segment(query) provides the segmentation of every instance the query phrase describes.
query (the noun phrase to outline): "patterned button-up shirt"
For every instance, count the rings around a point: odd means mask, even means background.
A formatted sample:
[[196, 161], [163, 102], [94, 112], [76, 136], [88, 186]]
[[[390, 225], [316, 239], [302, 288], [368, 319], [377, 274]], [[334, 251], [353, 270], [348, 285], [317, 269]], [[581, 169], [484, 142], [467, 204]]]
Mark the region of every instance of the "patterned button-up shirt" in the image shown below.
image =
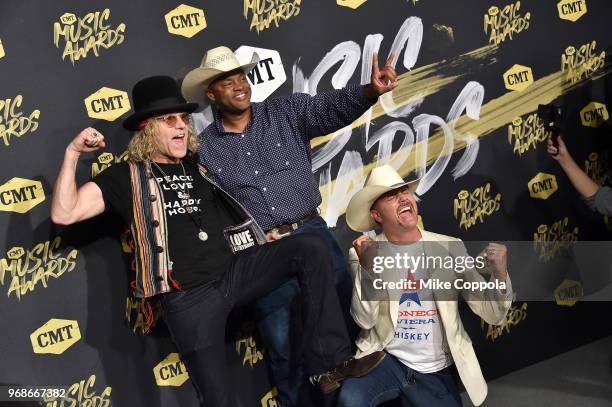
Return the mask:
[[322, 203], [318, 185], [312, 174], [310, 143], [312, 138], [331, 133], [351, 123], [363, 114], [373, 104], [363, 95], [363, 86], [350, 85], [342, 89], [321, 93], [314, 96], [298, 93], [286, 97], [270, 99], [260, 103], [252, 103], [251, 118], [243, 134], [224, 131], [220, 111], [215, 111], [215, 120], [199, 136], [199, 159], [212, 173], [216, 174], [223, 187], [245, 206], [265, 231], [279, 225], [296, 221], [313, 212]]

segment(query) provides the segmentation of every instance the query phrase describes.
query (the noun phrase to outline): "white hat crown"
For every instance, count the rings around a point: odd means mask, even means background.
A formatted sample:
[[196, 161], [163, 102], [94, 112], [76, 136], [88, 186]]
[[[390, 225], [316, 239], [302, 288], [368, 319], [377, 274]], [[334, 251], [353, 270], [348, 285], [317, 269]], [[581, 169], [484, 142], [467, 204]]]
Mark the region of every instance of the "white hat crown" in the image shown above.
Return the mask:
[[388, 165], [383, 166], [377, 167], [372, 170], [366, 182], [364, 187], [378, 186], [389, 187], [393, 187], [396, 185], [401, 185], [406, 184], [402, 178], [392, 167]]
[[202, 60], [201, 66], [206, 68], [215, 69], [221, 71], [228, 71], [242, 67], [241, 65], [233, 52], [228, 48], [224, 46], [220, 46], [207, 51], [204, 56]]

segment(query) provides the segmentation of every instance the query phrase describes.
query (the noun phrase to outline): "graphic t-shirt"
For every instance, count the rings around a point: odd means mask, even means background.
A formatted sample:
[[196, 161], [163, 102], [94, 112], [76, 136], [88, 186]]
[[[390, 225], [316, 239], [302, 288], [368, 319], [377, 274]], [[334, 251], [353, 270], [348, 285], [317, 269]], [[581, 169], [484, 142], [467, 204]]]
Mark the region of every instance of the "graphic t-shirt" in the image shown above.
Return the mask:
[[[168, 244], [169, 256], [172, 262], [172, 278], [176, 280], [182, 289], [188, 289], [218, 278], [230, 267], [231, 253], [222, 231], [223, 227], [231, 224], [230, 216], [211, 185], [199, 174], [198, 170], [193, 164], [185, 162], [183, 166], [179, 164], [162, 164], [152, 165], [152, 170], [163, 192], [168, 233]], [[92, 180], [100, 187], [107, 211], [115, 211], [129, 225], [132, 220], [132, 196], [129, 167], [127, 161], [111, 166]], [[207, 240], [201, 241], [198, 236], [200, 229], [207, 234]]]
[[[453, 363], [445, 336], [441, 326], [437, 307], [431, 289], [427, 289], [421, 286], [421, 281], [428, 278], [428, 271], [422, 268], [413, 271], [409, 269], [397, 271], [406, 274], [401, 277], [415, 281], [415, 290], [406, 290], [401, 293], [396, 329], [393, 338], [386, 346], [385, 350], [410, 368], [422, 373], [432, 373], [443, 369]], [[421, 240], [409, 245], [394, 245], [389, 243], [394, 253], [416, 257], [424, 255], [424, 244]]]

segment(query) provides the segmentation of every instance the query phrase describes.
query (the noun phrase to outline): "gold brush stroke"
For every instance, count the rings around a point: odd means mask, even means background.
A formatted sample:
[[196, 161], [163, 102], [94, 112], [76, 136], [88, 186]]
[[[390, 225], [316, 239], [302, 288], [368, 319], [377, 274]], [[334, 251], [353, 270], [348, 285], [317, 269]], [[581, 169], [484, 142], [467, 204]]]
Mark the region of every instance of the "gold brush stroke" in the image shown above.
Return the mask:
[[[496, 60], [494, 56], [499, 47], [493, 45], [480, 48], [461, 55], [450, 60], [444, 60], [412, 70], [403, 74], [398, 77], [398, 86], [393, 91], [393, 100], [397, 106], [403, 106], [419, 98], [426, 97], [436, 93], [448, 85], [468, 74], [472, 73], [471, 67], [495, 64]], [[312, 149], [318, 147], [329, 141], [335, 133], [330, 134], [312, 139], [311, 144]], [[380, 103], [376, 103], [373, 107], [371, 120], [386, 115]], [[351, 128], [356, 128], [366, 123], [365, 115], [352, 122]], [[461, 74], [446, 72], [450, 70], [461, 70]]]
[[[483, 137], [508, 124], [515, 118], [537, 110], [538, 104], [548, 104], [559, 97], [589, 81], [599, 79], [611, 73], [612, 67], [608, 65], [597, 74], [574, 83], [567, 82], [565, 78], [566, 72], [558, 71], [539, 79], [523, 91], [512, 91], [488, 102], [481, 107], [479, 120], [474, 120], [463, 114], [455, 123], [455, 131], [461, 134], [471, 134], [478, 137]], [[421, 142], [414, 145], [411, 154], [399, 170], [400, 176], [405, 177], [416, 169], [415, 156], [422, 148], [427, 148], [427, 165], [431, 164], [438, 156], [442, 150], [444, 143], [443, 129], [437, 128], [425, 143]], [[319, 188], [323, 199], [321, 207], [323, 213], [327, 207], [327, 191], [330, 185], [326, 184]], [[466, 147], [466, 140], [455, 140], [454, 153]], [[364, 179], [377, 164], [373, 162], [363, 166]], [[399, 150], [391, 154], [392, 159], [404, 151]], [[331, 190], [333, 190], [336, 180], [331, 180]], [[340, 215], [345, 213], [346, 208], [342, 208]]]
[[[610, 67], [595, 77], [586, 79], [572, 84], [565, 80], [566, 72], [558, 71], [536, 81], [525, 90], [521, 92], [515, 91], [510, 92], [488, 102], [481, 107], [479, 120], [473, 120], [464, 114], [456, 121], [455, 130], [461, 134], [471, 134], [479, 137], [483, 137], [508, 124], [515, 118], [536, 111], [539, 104], [546, 104], [550, 103], [559, 97], [591, 80], [595, 80], [610, 74]], [[436, 159], [442, 150], [444, 143], [444, 135], [442, 129], [438, 128], [433, 133], [428, 140], [427, 161], [428, 165]], [[409, 160], [401, 167], [399, 172], [404, 177], [416, 169], [415, 163], [410, 164]], [[454, 153], [466, 147], [466, 140], [455, 140]], [[421, 142], [413, 149], [411, 156], [421, 149], [425, 147], [425, 143]], [[391, 155], [403, 153], [399, 149]]]

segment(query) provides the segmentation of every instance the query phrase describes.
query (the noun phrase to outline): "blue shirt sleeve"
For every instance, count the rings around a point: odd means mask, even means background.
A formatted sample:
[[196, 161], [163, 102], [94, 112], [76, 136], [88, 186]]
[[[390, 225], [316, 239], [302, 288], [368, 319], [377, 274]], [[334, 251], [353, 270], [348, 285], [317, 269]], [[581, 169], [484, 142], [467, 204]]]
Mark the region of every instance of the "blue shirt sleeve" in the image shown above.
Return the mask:
[[330, 133], [349, 125], [369, 109], [374, 104], [364, 96], [364, 85], [349, 85], [344, 88], [320, 93], [314, 96], [302, 93], [296, 93], [289, 98], [292, 110], [301, 125], [302, 130], [301, 135], [306, 144], [310, 139]]

